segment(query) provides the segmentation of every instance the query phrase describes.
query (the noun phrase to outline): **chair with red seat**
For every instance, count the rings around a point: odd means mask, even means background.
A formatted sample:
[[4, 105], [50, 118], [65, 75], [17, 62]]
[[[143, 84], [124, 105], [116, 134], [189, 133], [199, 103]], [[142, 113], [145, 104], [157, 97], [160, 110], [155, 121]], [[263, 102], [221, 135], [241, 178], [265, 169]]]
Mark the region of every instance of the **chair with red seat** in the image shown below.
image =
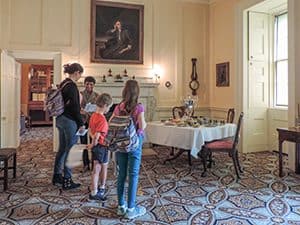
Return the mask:
[[[240, 133], [243, 117], [243, 112], [242, 112], [239, 117], [239, 118], [235, 135], [233, 139], [226, 139], [218, 140], [211, 142], [205, 144], [200, 153], [200, 157], [202, 158], [203, 168], [203, 172], [201, 176], [204, 177], [206, 176], [207, 167], [210, 168], [212, 163], [212, 153], [215, 152], [227, 152], [231, 158], [232, 158], [236, 174], [238, 179], [240, 178], [239, 172], [243, 173], [242, 169], [239, 162], [237, 145], [238, 145]], [[207, 159], [209, 156], [209, 165], [207, 166], [206, 167]]]

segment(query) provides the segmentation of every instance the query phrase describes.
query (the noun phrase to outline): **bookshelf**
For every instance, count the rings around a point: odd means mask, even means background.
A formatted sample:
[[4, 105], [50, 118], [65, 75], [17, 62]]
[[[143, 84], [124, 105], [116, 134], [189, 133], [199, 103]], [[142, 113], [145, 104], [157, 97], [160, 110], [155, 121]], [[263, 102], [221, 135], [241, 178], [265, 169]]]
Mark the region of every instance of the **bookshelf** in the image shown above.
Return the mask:
[[36, 65], [32, 64], [30, 69], [29, 90], [28, 113], [29, 116], [31, 117], [32, 125], [48, 125], [52, 124], [52, 119], [44, 110], [44, 100], [46, 96], [47, 89], [50, 87], [53, 82], [53, 65]]

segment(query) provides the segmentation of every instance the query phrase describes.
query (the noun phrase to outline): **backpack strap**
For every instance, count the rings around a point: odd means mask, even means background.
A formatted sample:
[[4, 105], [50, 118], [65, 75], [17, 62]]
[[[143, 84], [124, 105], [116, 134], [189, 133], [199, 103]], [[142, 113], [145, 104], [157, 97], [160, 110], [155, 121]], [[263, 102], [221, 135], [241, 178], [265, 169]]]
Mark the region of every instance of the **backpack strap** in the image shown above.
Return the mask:
[[72, 81], [66, 81], [65, 84], [64, 82], [62, 86], [61, 83], [59, 89], [62, 91], [64, 87], [68, 84], [74, 82]]
[[[64, 87], [68, 84], [72, 83], [74, 81], [66, 81], [65, 84], [64, 82], [62, 86], [60, 83], [60, 87], [57, 89], [60, 91], [62, 95], [63, 96], [62, 92]], [[70, 100], [69, 98], [64, 104], [65, 105], [69, 104]], [[64, 97], [63, 98], [64, 100]]]

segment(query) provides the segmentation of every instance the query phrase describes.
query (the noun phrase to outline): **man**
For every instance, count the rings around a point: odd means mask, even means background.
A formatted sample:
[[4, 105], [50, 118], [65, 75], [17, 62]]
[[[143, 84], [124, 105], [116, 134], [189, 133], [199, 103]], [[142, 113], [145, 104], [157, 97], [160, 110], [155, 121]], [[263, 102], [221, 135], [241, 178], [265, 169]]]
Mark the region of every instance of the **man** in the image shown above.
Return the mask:
[[103, 51], [102, 57], [104, 58], [113, 59], [118, 59], [122, 58], [123, 59], [127, 57], [130, 52], [132, 48], [132, 41], [129, 35], [129, 34], [128, 30], [122, 28], [121, 20], [117, 20], [114, 24], [114, 28], [106, 32], [108, 33], [105, 33], [111, 37], [111, 38], [107, 44], [106, 48]]
[[[97, 92], [93, 91], [96, 82], [95, 78], [91, 76], [87, 76], [84, 80], [84, 84], [85, 88], [84, 90], [80, 92], [81, 98], [80, 104], [81, 108], [81, 112], [82, 118], [85, 124], [85, 127], [88, 128], [90, 116], [91, 116], [92, 112], [86, 112], [85, 109], [87, 104], [96, 104], [96, 100], [99, 95]], [[88, 170], [90, 169], [89, 164], [89, 160], [87, 151], [84, 151], [83, 156], [84, 170]], [[81, 145], [82, 144], [88, 144], [88, 134], [83, 135], [85, 136], [80, 136]]]

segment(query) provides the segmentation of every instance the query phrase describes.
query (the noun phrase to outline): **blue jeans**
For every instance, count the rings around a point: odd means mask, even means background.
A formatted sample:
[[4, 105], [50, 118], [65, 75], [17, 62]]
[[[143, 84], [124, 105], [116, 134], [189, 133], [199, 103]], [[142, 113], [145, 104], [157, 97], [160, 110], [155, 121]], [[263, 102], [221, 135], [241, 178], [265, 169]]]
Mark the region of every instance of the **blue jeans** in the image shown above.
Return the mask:
[[58, 151], [56, 154], [54, 169], [54, 174], [62, 174], [62, 171], [64, 171], [64, 178], [70, 178], [72, 177], [72, 173], [71, 169], [66, 166], [66, 161], [68, 157], [69, 152], [72, 146], [77, 143], [78, 136], [77, 138], [76, 134], [77, 130], [77, 126], [76, 122], [68, 118], [63, 115], [62, 115], [56, 118], [56, 127], [58, 128], [59, 134], [59, 146]]
[[138, 185], [139, 173], [141, 162], [142, 151], [143, 137], [139, 135], [139, 139], [140, 143], [138, 147], [135, 151], [128, 153], [124, 153], [118, 152], [117, 151], [116, 156], [118, 167], [117, 189], [118, 197], [118, 204], [121, 206], [125, 204], [124, 194], [126, 177], [127, 175], [127, 169], [128, 171], [128, 204], [128, 208], [133, 208], [135, 207], [136, 197]]

